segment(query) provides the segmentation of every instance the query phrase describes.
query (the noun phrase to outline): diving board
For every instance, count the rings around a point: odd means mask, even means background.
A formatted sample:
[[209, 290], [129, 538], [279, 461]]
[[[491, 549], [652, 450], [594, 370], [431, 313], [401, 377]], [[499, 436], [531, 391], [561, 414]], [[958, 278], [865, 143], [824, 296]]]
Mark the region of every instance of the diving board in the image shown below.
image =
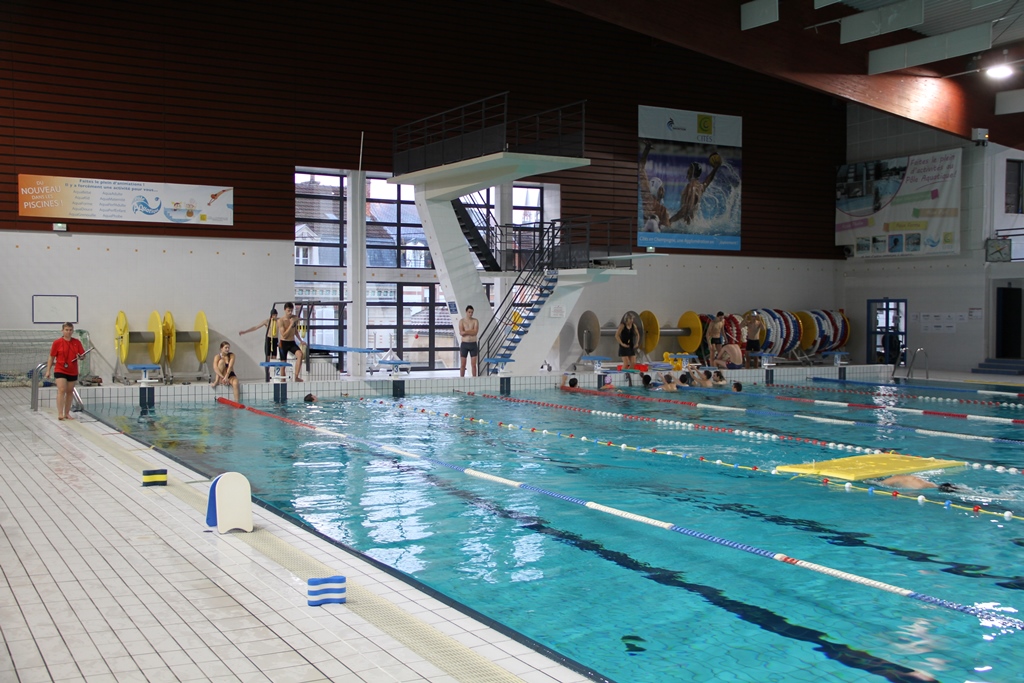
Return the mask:
[[966, 462], [914, 456], [895, 453], [882, 453], [856, 456], [795, 465], [781, 465], [774, 468], [781, 473], [806, 474], [852, 481], [867, 480], [901, 474], [908, 474], [924, 471], [966, 466]]

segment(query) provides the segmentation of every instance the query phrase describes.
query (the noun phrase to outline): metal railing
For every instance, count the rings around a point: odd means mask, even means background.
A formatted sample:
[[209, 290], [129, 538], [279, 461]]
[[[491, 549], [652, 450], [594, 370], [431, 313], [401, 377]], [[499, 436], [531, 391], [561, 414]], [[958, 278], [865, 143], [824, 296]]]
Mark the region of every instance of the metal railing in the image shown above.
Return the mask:
[[510, 121], [508, 117], [508, 91], [396, 127], [393, 131], [393, 174], [398, 176], [415, 171], [505, 151], [563, 156], [583, 157], [585, 136], [585, 100]]
[[[919, 353], [924, 353], [925, 365], [926, 379], [930, 379], [929, 358], [925, 349], [922, 347], [916, 349], [911, 355], [907, 367], [907, 373], [904, 379], [912, 379], [915, 362]], [[895, 378], [895, 375], [898, 364], [893, 369], [892, 377]], [[905, 347], [900, 351], [904, 352], [910, 350]]]

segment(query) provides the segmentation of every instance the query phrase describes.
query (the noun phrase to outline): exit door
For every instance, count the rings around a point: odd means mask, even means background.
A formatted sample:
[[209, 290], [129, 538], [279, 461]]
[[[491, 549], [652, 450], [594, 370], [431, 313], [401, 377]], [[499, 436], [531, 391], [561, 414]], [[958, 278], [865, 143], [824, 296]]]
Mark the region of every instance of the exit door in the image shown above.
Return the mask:
[[906, 357], [907, 335], [906, 331], [907, 309], [907, 299], [871, 299], [867, 301], [867, 318], [868, 322], [866, 364], [883, 364], [904, 365]]

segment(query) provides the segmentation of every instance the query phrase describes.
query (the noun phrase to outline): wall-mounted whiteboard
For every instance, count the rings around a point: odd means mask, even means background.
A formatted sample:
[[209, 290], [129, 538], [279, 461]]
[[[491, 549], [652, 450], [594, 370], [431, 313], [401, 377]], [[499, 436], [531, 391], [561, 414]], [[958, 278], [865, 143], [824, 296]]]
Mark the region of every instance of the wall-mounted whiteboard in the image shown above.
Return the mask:
[[78, 295], [32, 295], [32, 318], [34, 324], [62, 324], [66, 322], [78, 323]]

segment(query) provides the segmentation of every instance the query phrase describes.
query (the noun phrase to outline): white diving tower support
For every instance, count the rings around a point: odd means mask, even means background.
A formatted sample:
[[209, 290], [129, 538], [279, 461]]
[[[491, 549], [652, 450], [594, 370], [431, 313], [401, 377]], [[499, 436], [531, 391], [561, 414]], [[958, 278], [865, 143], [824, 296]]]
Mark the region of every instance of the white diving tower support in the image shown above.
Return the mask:
[[447, 301], [456, 303], [459, 313], [453, 316], [453, 325], [457, 334], [458, 320], [467, 306], [472, 305], [482, 331], [491, 319], [491, 309], [482, 280], [466, 238], [463, 234], [451, 201], [489, 187], [499, 186], [522, 178], [589, 165], [591, 160], [584, 158], [501, 152], [415, 171], [388, 179], [389, 183], [414, 186], [415, 200], [441, 287]]

